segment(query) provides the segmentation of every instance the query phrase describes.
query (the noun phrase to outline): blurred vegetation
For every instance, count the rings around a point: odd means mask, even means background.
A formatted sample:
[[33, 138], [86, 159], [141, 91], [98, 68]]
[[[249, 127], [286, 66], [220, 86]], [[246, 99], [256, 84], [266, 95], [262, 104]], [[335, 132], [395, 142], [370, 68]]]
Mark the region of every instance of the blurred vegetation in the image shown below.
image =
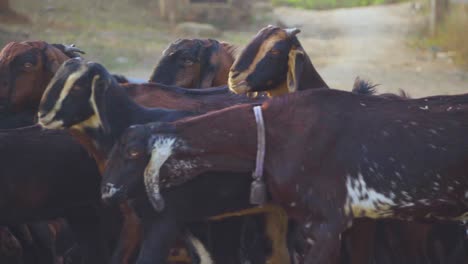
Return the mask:
[[[101, 62], [112, 70], [123, 70], [134, 67], [144, 61], [150, 60], [155, 61], [160, 52], [172, 38], [168, 36], [168, 30], [164, 23], [156, 20], [154, 14], [157, 10], [151, 3], [152, 1], [137, 1], [131, 5], [129, 0], [116, 0], [112, 1], [94, 0], [67, 1], [59, 0], [36, 1], [26, 0], [16, 0], [11, 3], [13, 8], [29, 17], [32, 23], [26, 26], [22, 25], [8, 26], [5, 30], [20, 34], [23, 41], [26, 34], [28, 40], [42, 40], [52, 43], [75, 44], [86, 52], [85, 57]], [[5, 40], [1, 39], [3, 46]], [[154, 53], [154, 56], [147, 56]]]
[[443, 48], [448, 51], [453, 51], [454, 55], [453, 57], [456, 63], [468, 69], [468, 10], [466, 7], [460, 6], [457, 7], [453, 6], [450, 12], [446, 16], [444, 20], [438, 28], [437, 33], [434, 39], [434, 43], [439, 45]]
[[381, 4], [402, 2], [406, 0], [272, 0], [273, 5], [284, 5], [301, 8], [310, 9], [323, 9], [338, 8], [347, 7], [364, 6], [377, 4]]
[[[15, 0], [10, 2], [13, 9], [25, 15], [31, 20], [30, 24], [0, 24], [0, 43], [2, 47], [10, 41], [41, 40], [51, 43], [75, 44], [86, 52], [85, 58], [100, 62], [110, 70], [116, 72], [128, 72], [134, 77], [147, 78], [167, 45], [180, 37], [191, 38], [200, 36], [178, 36], [170, 25], [159, 17], [158, 1], [152, 0], [85, 0], [75, 1], [53, 0]], [[219, 39], [238, 45], [242, 45], [251, 37], [251, 33], [235, 33], [225, 31]]]
[[[458, 65], [468, 70], [468, 9], [468, 5], [452, 5], [444, 16], [442, 22], [436, 26], [436, 31], [434, 35], [432, 33], [427, 25], [419, 30], [421, 31], [409, 42], [410, 46], [421, 49], [430, 49], [434, 56], [437, 57], [437, 53], [443, 53], [454, 61]], [[425, 13], [430, 14], [429, 1], [425, 1], [424, 10]]]

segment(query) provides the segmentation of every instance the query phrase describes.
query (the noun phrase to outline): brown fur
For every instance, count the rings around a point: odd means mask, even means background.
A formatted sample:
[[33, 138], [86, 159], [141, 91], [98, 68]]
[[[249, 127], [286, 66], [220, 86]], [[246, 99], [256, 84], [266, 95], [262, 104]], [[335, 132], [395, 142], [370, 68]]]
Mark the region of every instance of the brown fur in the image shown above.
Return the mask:
[[210, 39], [180, 39], [170, 44], [163, 54], [163, 55], [150, 77], [150, 82], [154, 82], [186, 88], [206, 88], [226, 85], [230, 68], [234, 61], [236, 49], [233, 45]]
[[[390, 187], [389, 178], [382, 178], [375, 182], [372, 173], [364, 175], [370, 187], [382, 193], [392, 189], [397, 197], [393, 201], [400, 203], [403, 189], [414, 188], [415, 200], [430, 196], [427, 206], [416, 206], [411, 210], [395, 207], [391, 215], [383, 217], [426, 219], [428, 213], [450, 220], [466, 212], [466, 205], [463, 201], [467, 184], [464, 178], [467, 140], [454, 141], [446, 139], [458, 138], [468, 127], [461, 122], [467, 114], [463, 109], [441, 112], [436, 107], [432, 110], [424, 111], [417, 108], [421, 105], [449, 107], [454, 104], [466, 105], [467, 95], [433, 97], [410, 100], [389, 100], [385, 98], [351, 94], [342, 91], [323, 90], [299, 93], [263, 103], [263, 110], [266, 126], [267, 149], [265, 167], [269, 189], [274, 200], [287, 210], [289, 216], [305, 225], [303, 231], [311, 241], [306, 263], [335, 263], [339, 257], [339, 233], [343, 232], [352, 218], [361, 216], [348, 212], [345, 205], [346, 196], [345, 177], [352, 177], [364, 169], [367, 155], [373, 156], [385, 176], [394, 171], [387, 154], [392, 154], [410, 167], [402, 179], [405, 183], [396, 187]], [[160, 124], [154, 128], [155, 137], [173, 137], [177, 141], [167, 162], [160, 169], [162, 181], [168, 180], [166, 173], [178, 168], [170, 168], [174, 159], [182, 158], [189, 161], [195, 154], [199, 162], [194, 166], [183, 170], [184, 180], [190, 179], [202, 172], [223, 170], [237, 172], [253, 171], [256, 149], [255, 123], [251, 106], [238, 106], [167, 124]], [[428, 226], [418, 224], [417, 233], [413, 230], [415, 223], [406, 225], [398, 225], [403, 235], [409, 232], [414, 236], [405, 242], [403, 258], [412, 259], [426, 263], [425, 256], [419, 252], [425, 251], [428, 234]], [[435, 171], [440, 172], [440, 185], [453, 186], [452, 190], [440, 189], [435, 196], [430, 186], [436, 176]], [[413, 128], [408, 128], [408, 134], [401, 133], [398, 122], [391, 123], [396, 118], [404, 123], [414, 121]], [[428, 137], [426, 131], [432, 127], [440, 128], [447, 137]], [[372, 136], [383, 126], [393, 135], [388, 138]], [[427, 142], [432, 142], [441, 148], [446, 147], [445, 153], [427, 150]], [[424, 154], [432, 163], [408, 159], [413, 155]], [[210, 133], [214, 129], [218, 135], [233, 135], [229, 141]], [[373, 152], [365, 155], [360, 151], [363, 143]], [[372, 132], [365, 133], [361, 129], [364, 125]], [[456, 261], [466, 261], [466, 253]], [[400, 140], [411, 140], [409, 147]], [[441, 208], [438, 200], [448, 202]], [[419, 184], [413, 187], [404, 184]], [[351, 120], [343, 122], [345, 116]]]
[[[48, 83], [57, 69], [65, 60], [70, 59], [63, 52], [48, 43], [41, 41], [31, 41], [27, 42], [12, 42], [6, 45], [0, 53], [0, 100], [9, 100], [8, 91], [13, 88], [13, 94], [11, 98], [11, 108], [14, 112], [18, 112], [26, 110], [36, 110], [41, 97]], [[28, 68], [24, 68], [23, 65], [16, 65], [12, 64], [13, 60], [25, 54], [29, 54], [34, 58], [36, 63]]]
[[229, 78], [229, 85], [231, 90], [236, 93], [245, 93], [266, 91], [271, 96], [275, 96], [287, 92], [291, 92], [308, 89], [324, 88], [328, 87], [316, 70], [296, 36], [297, 32], [289, 34], [287, 30], [269, 26], [261, 30], [242, 51], [231, 68]]

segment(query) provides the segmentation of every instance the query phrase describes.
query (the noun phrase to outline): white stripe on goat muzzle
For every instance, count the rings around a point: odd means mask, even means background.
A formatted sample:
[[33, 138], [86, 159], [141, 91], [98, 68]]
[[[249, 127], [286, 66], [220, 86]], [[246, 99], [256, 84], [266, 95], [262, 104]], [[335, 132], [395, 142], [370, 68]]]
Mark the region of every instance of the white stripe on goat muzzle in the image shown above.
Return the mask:
[[62, 129], [63, 127], [63, 121], [59, 120], [53, 120], [47, 123], [43, 122], [45, 121], [41, 119], [40, 118], [38, 122], [43, 128], [48, 129]]
[[[62, 89], [58, 98], [51, 110], [43, 117], [38, 120], [39, 124], [43, 125], [47, 128], [48, 125], [58, 121], [59, 120], [54, 120], [58, 112], [61, 108], [63, 102], [78, 79], [83, 76], [87, 69], [86, 65], [81, 65], [79, 69], [68, 77], [64, 85], [63, 89]], [[48, 86], [44, 92], [43, 99], [47, 97], [51, 90], [54, 86], [57, 81], [53, 79]]]
[[101, 198], [104, 199], [109, 199], [113, 198], [113, 197], [116, 193], [120, 192], [122, 188], [118, 188], [114, 187], [115, 185], [111, 183], [107, 183], [104, 190], [101, 195]]

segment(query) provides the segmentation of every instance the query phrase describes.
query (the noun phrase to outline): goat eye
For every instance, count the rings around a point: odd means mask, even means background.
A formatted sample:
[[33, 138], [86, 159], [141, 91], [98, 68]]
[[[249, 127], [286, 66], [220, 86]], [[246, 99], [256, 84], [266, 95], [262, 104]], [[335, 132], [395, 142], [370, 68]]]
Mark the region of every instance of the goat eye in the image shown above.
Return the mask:
[[275, 49], [272, 49], [270, 52], [270, 54], [275, 55], [275, 56], [280, 54], [280, 51]]
[[133, 159], [135, 159], [139, 157], [141, 153], [138, 150], [134, 149], [130, 149], [127, 153], [128, 158]]
[[184, 61], [184, 65], [187, 66], [191, 66], [195, 63], [190, 59], [185, 59]]
[[71, 88], [70, 92], [75, 93], [77, 93], [81, 91], [81, 87], [77, 85], [75, 85]]

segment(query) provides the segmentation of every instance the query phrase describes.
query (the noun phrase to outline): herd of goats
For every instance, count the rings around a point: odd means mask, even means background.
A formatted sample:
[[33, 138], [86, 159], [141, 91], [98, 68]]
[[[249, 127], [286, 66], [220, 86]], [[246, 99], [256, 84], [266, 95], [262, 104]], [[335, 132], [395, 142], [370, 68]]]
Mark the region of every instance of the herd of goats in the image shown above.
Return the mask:
[[233, 45], [210, 39], [182, 39], [168, 45], [147, 83], [108, 72], [101, 64], [83, 59], [84, 52], [72, 45], [50, 44], [43, 41], [10, 42], [0, 52], [0, 225], [0, 264], [160, 264], [165, 263], [274, 264], [327, 263], [354, 264], [468, 264], [468, 94], [411, 99], [403, 90], [400, 94], [378, 94], [373, 84], [356, 78], [351, 92], [331, 89], [318, 73], [297, 38], [298, 30], [269, 26], [264, 28], [239, 52]]

